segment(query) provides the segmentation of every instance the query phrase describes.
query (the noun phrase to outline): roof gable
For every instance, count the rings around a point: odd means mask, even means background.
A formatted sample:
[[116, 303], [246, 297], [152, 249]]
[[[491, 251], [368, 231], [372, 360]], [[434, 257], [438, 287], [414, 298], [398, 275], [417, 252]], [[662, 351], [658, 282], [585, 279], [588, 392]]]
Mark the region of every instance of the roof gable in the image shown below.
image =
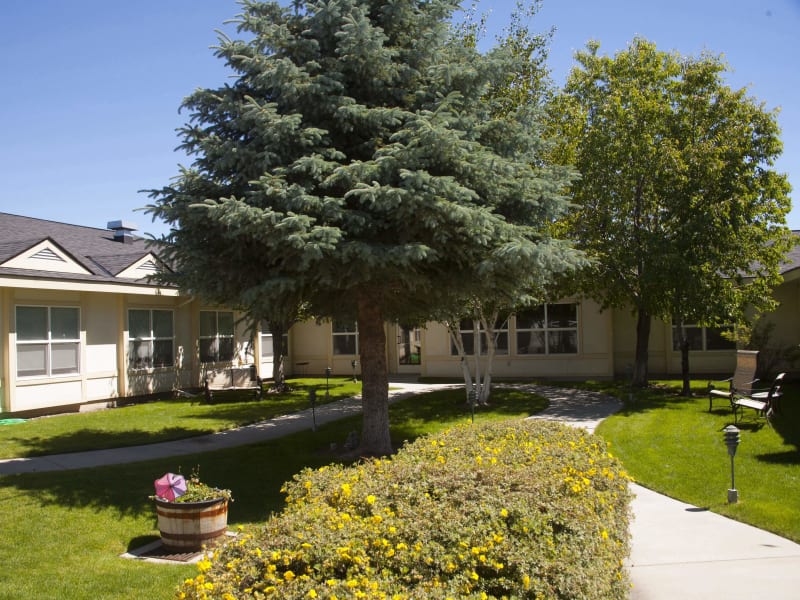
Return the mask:
[[48, 238], [26, 248], [11, 258], [0, 264], [0, 267], [75, 274], [90, 275], [91, 272], [78, 263], [69, 253], [52, 240]]
[[140, 279], [152, 276], [162, 271], [164, 267], [159, 259], [153, 253], [149, 253], [115, 275], [116, 277], [134, 279]]

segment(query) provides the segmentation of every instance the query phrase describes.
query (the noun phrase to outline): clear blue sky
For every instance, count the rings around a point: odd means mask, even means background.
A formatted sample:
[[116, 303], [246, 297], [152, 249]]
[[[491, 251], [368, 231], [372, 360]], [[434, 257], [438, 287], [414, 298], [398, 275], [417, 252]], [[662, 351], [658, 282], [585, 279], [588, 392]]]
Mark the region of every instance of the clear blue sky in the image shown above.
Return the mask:
[[[138, 223], [140, 232], [163, 233], [165, 226], [134, 210], [147, 204], [148, 198], [137, 190], [164, 186], [177, 172], [177, 165], [188, 161], [174, 149], [179, 144], [175, 131], [188, 115], [177, 113], [181, 99], [197, 87], [217, 87], [228, 74], [209, 48], [216, 42], [215, 29], [232, 30], [222, 24], [240, 11], [233, 0], [0, 0], [0, 211], [102, 228], [110, 220], [124, 219]], [[745, 87], [769, 109], [779, 107], [784, 151], [776, 169], [787, 174], [799, 199], [800, 189], [800, 0], [544, 0], [543, 8], [531, 25], [534, 32], [556, 27], [550, 62], [555, 80], [562, 84], [573, 63], [573, 54], [591, 38], [601, 42], [601, 53], [614, 54], [638, 34], [656, 43], [659, 48], [694, 56], [705, 50], [724, 55], [732, 71], [727, 78], [731, 87]], [[482, 0], [481, 9], [491, 9], [490, 31], [503, 28], [514, 0]], [[788, 219], [790, 227], [800, 230], [800, 200]]]

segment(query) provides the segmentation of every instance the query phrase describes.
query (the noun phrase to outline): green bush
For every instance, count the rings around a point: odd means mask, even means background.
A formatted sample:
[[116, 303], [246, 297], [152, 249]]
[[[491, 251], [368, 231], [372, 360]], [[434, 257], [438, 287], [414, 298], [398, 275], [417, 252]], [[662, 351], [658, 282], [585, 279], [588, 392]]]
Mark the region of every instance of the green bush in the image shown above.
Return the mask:
[[461, 426], [408, 444], [390, 459], [371, 460], [352, 467], [332, 466], [303, 471], [284, 487], [288, 505], [255, 533], [242, 534], [199, 564], [200, 575], [183, 583], [180, 598], [488, 598], [513, 597], [520, 598], [627, 599], [630, 586], [622, 563], [629, 550], [630, 495], [627, 476], [600, 438], [555, 423], [527, 420]]

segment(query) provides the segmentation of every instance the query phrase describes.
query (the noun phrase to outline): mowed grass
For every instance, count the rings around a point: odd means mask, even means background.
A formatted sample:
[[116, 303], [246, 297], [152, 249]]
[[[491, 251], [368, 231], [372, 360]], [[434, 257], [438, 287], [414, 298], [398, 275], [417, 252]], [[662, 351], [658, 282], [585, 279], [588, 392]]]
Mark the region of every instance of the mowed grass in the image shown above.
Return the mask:
[[308, 378], [287, 381], [292, 391], [279, 394], [265, 393], [260, 400], [253, 400], [253, 392], [244, 390], [215, 392], [213, 403], [207, 405], [202, 395], [192, 398], [178, 398], [132, 404], [112, 409], [78, 414], [74, 413], [31, 419], [23, 423], [0, 426], [0, 458], [26, 457], [147, 444], [184, 438], [221, 431], [250, 424], [309, 407], [309, 390], [317, 389], [317, 405], [361, 394], [361, 383], [348, 378], [335, 377], [329, 380]]
[[797, 384], [785, 386], [781, 412], [768, 423], [749, 408], [739, 421], [740, 441], [734, 460], [735, 486], [739, 493], [739, 503], [727, 504], [727, 491], [731, 486], [731, 463], [724, 440], [724, 428], [734, 422], [729, 404], [718, 399], [709, 413], [705, 380], [693, 383], [692, 398], [679, 396], [679, 382], [663, 382], [655, 388], [636, 392], [631, 399], [628, 390], [599, 383], [594, 386], [626, 400], [624, 410], [600, 423], [597, 433], [612, 442], [614, 451], [637, 482], [648, 488], [691, 504], [776, 533], [800, 543], [800, 388]]
[[[154, 508], [148, 496], [153, 493], [153, 480], [170, 470], [188, 472], [198, 464], [202, 478], [210, 483], [233, 490], [235, 501], [230, 507], [229, 529], [253, 527], [284, 506], [280, 486], [305, 466], [317, 467], [334, 462], [346, 462], [347, 458], [331, 448], [334, 443], [340, 448], [350, 432], [361, 428], [360, 415], [319, 427], [317, 432], [306, 431], [266, 443], [210, 453], [131, 464], [66, 472], [38, 473], [0, 477], [0, 504], [2, 508], [0, 546], [3, 568], [0, 578], [0, 599], [36, 598], [42, 600], [100, 598], [106, 600], [129, 599], [165, 600], [174, 597], [174, 589], [184, 578], [196, 575], [196, 566], [145, 563], [118, 558], [123, 552], [137, 548], [158, 537]], [[397, 448], [405, 441], [472, 419], [469, 408], [465, 405], [463, 388], [418, 395], [391, 405], [392, 437]], [[548, 403], [542, 398], [515, 390], [496, 390], [490, 407], [477, 410], [474, 422], [525, 416], [541, 411]], [[224, 411], [225, 405], [214, 405]]]

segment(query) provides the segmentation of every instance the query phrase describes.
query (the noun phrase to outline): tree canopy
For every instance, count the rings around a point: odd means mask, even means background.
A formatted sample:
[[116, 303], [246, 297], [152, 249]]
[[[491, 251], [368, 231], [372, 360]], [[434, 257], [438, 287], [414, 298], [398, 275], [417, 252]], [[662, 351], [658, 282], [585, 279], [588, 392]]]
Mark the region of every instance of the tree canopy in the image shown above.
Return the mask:
[[571, 267], [575, 254], [570, 245], [550, 237], [549, 224], [563, 216], [568, 204], [561, 193], [573, 173], [569, 169], [546, 167], [542, 162], [541, 114], [534, 105], [497, 110], [502, 97], [488, 93], [525, 66], [520, 57], [501, 46], [483, 54], [451, 33], [450, 20], [458, 3], [446, 0], [359, 0], [295, 1], [290, 6], [246, 0], [237, 21], [242, 40], [221, 38], [216, 53], [235, 72], [234, 80], [216, 89], [199, 89], [183, 101], [191, 121], [181, 130], [182, 146], [195, 160], [167, 186], [152, 192], [151, 213], [173, 225], [165, 241], [168, 255], [178, 266], [172, 278], [183, 289], [217, 302], [261, 307], [301, 298], [317, 317], [357, 318], [364, 393], [363, 452], [389, 453], [388, 388], [384, 327], [385, 321], [421, 322], [481, 290], [505, 291]]
[[577, 62], [561, 95], [554, 103], [551, 123], [559, 141], [558, 160], [575, 164], [582, 177], [571, 187], [578, 210], [569, 217], [568, 227], [577, 244], [597, 262], [582, 282], [584, 290], [607, 306], [632, 308], [638, 316], [634, 384], [646, 385], [649, 331], [652, 317], [704, 325], [734, 324], [743, 321], [747, 307], [763, 310], [770, 305], [770, 289], [779, 283], [779, 265], [788, 247], [790, 233], [784, 222], [790, 206], [788, 179], [771, 168], [782, 150], [775, 111], [768, 111], [743, 89], [733, 90], [724, 83], [725, 65], [719, 57], [706, 54], [696, 58], [658, 51], [655, 45], [639, 37], [614, 57], [599, 55], [599, 44], [592, 42], [576, 56]]

